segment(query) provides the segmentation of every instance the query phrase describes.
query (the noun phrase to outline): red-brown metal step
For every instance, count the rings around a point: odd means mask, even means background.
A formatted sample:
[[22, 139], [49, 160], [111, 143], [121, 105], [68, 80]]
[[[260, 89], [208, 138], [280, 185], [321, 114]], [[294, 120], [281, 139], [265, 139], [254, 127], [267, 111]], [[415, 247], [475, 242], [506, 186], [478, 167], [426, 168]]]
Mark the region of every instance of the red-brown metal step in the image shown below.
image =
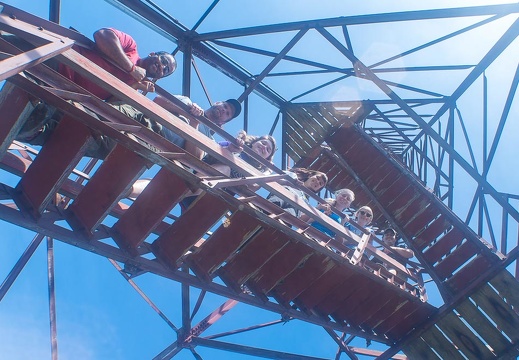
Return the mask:
[[146, 168], [148, 161], [132, 151], [118, 144], [110, 153], [73, 203], [68, 208], [71, 215], [69, 221], [72, 227], [80, 230], [84, 230], [88, 233], [92, 233], [116, 204], [128, 191], [132, 185], [140, 176]]
[[64, 116], [36, 158], [29, 167], [15, 189], [20, 193], [20, 198], [23, 206], [27, 207], [33, 216], [39, 217], [53, 198], [69, 175], [82, 157], [86, 148], [92, 139], [90, 129], [84, 125], [67, 116]]
[[165, 217], [188, 191], [186, 184], [183, 180], [173, 173], [166, 169], [162, 168], [152, 179], [143, 191], [136, 199], [132, 205], [112, 227], [112, 237], [120, 247], [125, 249], [137, 256], [136, 249], [162, 221]]

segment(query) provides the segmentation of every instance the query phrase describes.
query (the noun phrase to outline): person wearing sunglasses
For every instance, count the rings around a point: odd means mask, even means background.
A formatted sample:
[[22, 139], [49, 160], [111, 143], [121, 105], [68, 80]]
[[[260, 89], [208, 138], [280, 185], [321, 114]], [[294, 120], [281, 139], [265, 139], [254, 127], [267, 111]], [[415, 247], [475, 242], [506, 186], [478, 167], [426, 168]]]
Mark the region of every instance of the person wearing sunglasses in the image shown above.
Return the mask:
[[[414, 257], [414, 252], [402, 245], [397, 245], [397, 235], [396, 231], [392, 228], [388, 228], [384, 230], [382, 240], [389, 248], [384, 248], [383, 251], [387, 255], [405, 265], [407, 260]], [[396, 270], [387, 264], [377, 258], [373, 259], [374, 263], [382, 264], [391, 274], [396, 275]]]
[[[156, 90], [152, 79], [162, 78], [170, 75], [176, 70], [177, 64], [173, 55], [164, 51], [152, 52], [146, 57], [140, 57], [137, 48], [137, 44], [131, 36], [114, 28], [101, 28], [94, 33], [95, 46], [91, 49], [74, 44], [73, 49], [103, 69], [131, 87], [148, 92]], [[15, 139], [33, 145], [43, 145], [49, 137], [63, 116], [62, 112], [43, 102], [35, 100], [35, 108], [28, 116]], [[64, 76], [82, 87], [92, 94], [105, 101], [113, 101], [112, 93], [81, 75], [68, 66], [51, 59], [46, 64]], [[29, 50], [29, 44], [13, 35], [9, 34], [1, 37], [18, 46], [22, 45], [22, 49]], [[103, 158], [103, 155], [95, 153], [100, 149], [95, 148], [91, 152], [93, 157]], [[101, 141], [97, 146], [111, 148]], [[92, 116], [97, 117], [94, 113], [88, 111]]]
[[[373, 213], [372, 209], [368, 206], [362, 206], [355, 212], [354, 216], [354, 220], [358, 225], [367, 230], [371, 231], [369, 225], [371, 224], [373, 217]], [[346, 223], [345, 227], [357, 235], [362, 236], [363, 232], [359, 229], [350, 223]]]

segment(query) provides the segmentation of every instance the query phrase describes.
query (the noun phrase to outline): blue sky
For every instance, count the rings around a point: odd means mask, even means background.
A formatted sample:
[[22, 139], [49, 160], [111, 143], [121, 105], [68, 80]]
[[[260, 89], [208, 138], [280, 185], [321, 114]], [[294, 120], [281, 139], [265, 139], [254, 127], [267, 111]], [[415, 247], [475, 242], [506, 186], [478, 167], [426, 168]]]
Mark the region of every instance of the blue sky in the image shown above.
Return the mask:
[[[175, 340], [175, 334], [167, 325], [138, 295], [106, 259], [59, 242], [54, 241], [55, 257], [59, 358], [64, 359], [148, 359], [156, 355]], [[263, 0], [222, 0], [198, 30], [204, 32], [235, 27], [243, 27], [272, 23], [360, 14], [461, 6], [494, 4], [494, 1], [374, 1], [359, 1]], [[0, 339], [1, 359], [50, 359], [46, 250], [44, 241], [0, 305]], [[62, 0], [62, 25], [73, 27], [88, 36], [101, 27], [114, 27], [129, 33], [136, 39], [141, 55], [157, 50], [172, 50], [177, 46], [116, 9], [107, 2], [99, 0]], [[221, 340], [291, 352], [333, 358], [337, 347], [322, 328], [295, 321], [282, 325], [278, 325], [246, 335]], [[180, 284], [150, 275], [143, 275], [135, 280], [176, 326], [180, 327]], [[3, 238], [0, 242], [0, 278], [4, 278], [32, 239], [34, 233], [0, 222]], [[214, 333], [276, 320], [279, 315], [262, 311], [240, 303], [207, 332]], [[359, 29], [352, 29], [352, 36], [365, 38], [357, 50], [368, 64], [379, 60], [376, 50], [383, 46], [389, 48], [396, 45], [397, 31], [387, 30], [382, 38], [379, 31], [362, 33]], [[191, 2], [164, 0], [156, 2], [186, 26], [192, 27], [212, 1], [200, 0]], [[251, 101], [250, 132], [256, 134], [267, 134], [277, 113], [275, 109], [253, 94]], [[209, 76], [208, 87], [213, 101], [239, 96], [243, 89], [222, 75], [211, 70], [206, 64], [198, 63], [203, 72]], [[321, 95], [333, 100], [345, 100], [353, 97], [370, 98], [381, 95], [379, 91], [362, 82], [356, 81], [351, 84], [323, 90]], [[7, 3], [42, 17], [48, 17], [48, 2], [41, 0], [16, 0]], [[243, 355], [223, 352], [199, 347], [196, 351], [205, 359], [254, 359]], [[200, 320], [227, 299], [208, 294], [194, 323]], [[181, 70], [159, 83], [173, 94], [181, 93]], [[193, 100], [203, 107], [208, 106], [200, 86], [193, 82]], [[285, 44], [272, 43], [269, 38], [259, 36], [256, 41], [274, 52]], [[233, 135], [243, 126], [239, 120], [225, 127]], [[517, 183], [503, 178], [503, 190], [512, 192]], [[467, 53], [483, 51], [480, 43], [473, 43], [465, 49]], [[175, 359], [194, 359], [189, 350], [183, 350]], [[315, 49], [315, 60], [328, 56], [326, 51]], [[251, 72], [260, 72], [267, 63], [259, 62]], [[274, 86], [297, 87], [293, 84], [279, 84], [277, 79], [270, 80]], [[490, 176], [498, 177], [505, 169], [500, 169]], [[431, 302], [439, 304], [439, 299], [433, 293]], [[302, 46], [313, 46], [310, 37]], [[443, 52], [447, 58], [452, 55], [446, 47]], [[428, 24], [421, 31], [426, 37]], [[279, 127], [275, 136], [281, 140]], [[193, 290], [192, 298], [196, 299], [197, 291]], [[485, 36], [492, 38], [493, 34], [488, 31]], [[237, 59], [246, 55], [235, 53]], [[401, 49], [389, 49], [397, 54]], [[446, 83], [454, 79], [441, 79]], [[275, 162], [281, 163], [278, 154]], [[237, 14], [229, 20], [229, 14]], [[294, 87], [294, 95], [300, 92]], [[492, 87], [500, 86], [493, 82]]]

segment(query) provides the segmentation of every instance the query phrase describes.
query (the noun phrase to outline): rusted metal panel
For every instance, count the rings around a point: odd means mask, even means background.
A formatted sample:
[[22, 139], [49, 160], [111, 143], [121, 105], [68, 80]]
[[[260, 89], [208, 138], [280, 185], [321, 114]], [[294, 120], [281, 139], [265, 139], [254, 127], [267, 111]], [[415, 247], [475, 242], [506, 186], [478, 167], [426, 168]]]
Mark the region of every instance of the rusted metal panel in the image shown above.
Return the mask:
[[76, 199], [68, 209], [73, 216], [69, 220], [72, 226], [78, 228], [91, 232], [102, 222], [105, 217], [136, 180], [144, 171], [148, 162], [137, 154], [130, 150], [120, 145], [116, 145]]
[[257, 231], [260, 229], [262, 224], [258, 220], [243, 212], [237, 211], [220, 226], [201, 246], [198, 251], [190, 255], [186, 260], [195, 274], [201, 277], [209, 280], [215, 269], [227, 259], [231, 257], [235, 251]]
[[455, 344], [468, 359], [491, 359], [495, 357], [485, 345], [458, 317], [455, 313], [451, 312], [440, 320], [437, 325]]
[[152, 248], [155, 255], [167, 265], [172, 268], [177, 268], [177, 262], [193, 245], [199, 241], [208, 230], [225, 214], [228, 209], [228, 205], [222, 200], [205, 192], [193, 203], [187, 211], [183, 214], [162, 234], [152, 244]]
[[292, 272], [310, 256], [314, 252], [311, 248], [304, 245], [305, 244], [291, 242], [274, 256], [262, 267], [260, 271], [251, 277], [246, 283], [249, 288], [255, 292], [266, 294], [276, 286], [281, 281]]
[[91, 140], [91, 134], [90, 129], [82, 124], [75, 121], [68, 116], [64, 116], [40, 152], [18, 184], [16, 188], [21, 194], [22, 203], [29, 208], [33, 216], [39, 217], [58, 191], [65, 180], [72, 171], [84, 154], [86, 148]]
[[335, 262], [326, 256], [321, 254], [314, 254], [302, 264], [302, 266], [298, 268], [283, 280], [283, 282], [279, 284], [273, 289], [274, 297], [286, 303], [290, 302], [321, 276], [332, 269], [333, 267], [337, 266]]
[[136, 254], [135, 250], [160, 223], [188, 190], [184, 181], [180, 178], [166, 169], [162, 168], [152, 179], [140, 195], [139, 195], [131, 206], [115, 224], [112, 228], [113, 232], [113, 238], [120, 247]]
[[217, 272], [224, 282], [230, 286], [235, 283], [238, 287], [244, 284], [250, 277], [261, 269], [267, 262], [285, 246], [288, 244], [288, 237], [284, 234], [273, 229], [264, 229], [244, 246], [239, 253], [229, 261], [221, 268]]
[[460, 229], [456, 228], [452, 228], [449, 232], [442, 237], [433, 245], [429, 248], [424, 251], [423, 256], [426, 261], [431, 264], [434, 264], [440, 260], [444, 256], [453, 250], [453, 248], [461, 244], [462, 240], [465, 238], [464, 234]]

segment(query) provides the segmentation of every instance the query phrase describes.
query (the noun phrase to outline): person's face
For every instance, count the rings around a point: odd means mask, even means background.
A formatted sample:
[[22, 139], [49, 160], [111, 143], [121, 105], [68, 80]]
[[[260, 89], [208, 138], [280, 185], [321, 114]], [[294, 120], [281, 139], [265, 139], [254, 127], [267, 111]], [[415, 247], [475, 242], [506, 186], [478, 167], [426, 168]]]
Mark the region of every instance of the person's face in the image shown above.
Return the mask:
[[204, 112], [205, 116], [209, 119], [216, 124], [220, 126], [224, 124], [233, 118], [234, 114], [234, 109], [229, 103], [225, 102], [215, 102], [211, 107]]
[[176, 62], [171, 54], [161, 54], [151, 53], [147, 59], [146, 66], [146, 73], [147, 77], [154, 78], [160, 78], [165, 77], [171, 74], [175, 71], [176, 67]]
[[324, 179], [321, 175], [314, 175], [310, 177], [304, 182], [304, 186], [313, 191], [314, 192], [316, 192], [322, 189], [326, 184], [325, 180]]
[[372, 212], [368, 210], [364, 209], [357, 211], [357, 223], [362, 226], [366, 226], [370, 224], [373, 216]]
[[347, 208], [351, 206], [352, 201], [354, 200], [352, 195], [350, 193], [346, 192], [342, 192], [336, 195], [336, 201], [337, 205]]
[[383, 241], [389, 246], [394, 246], [396, 242], [396, 235], [392, 233], [384, 233], [383, 237]]
[[262, 139], [253, 143], [251, 147], [253, 151], [265, 159], [269, 158], [272, 154], [274, 150], [273, 145], [271, 141], [267, 139]]

